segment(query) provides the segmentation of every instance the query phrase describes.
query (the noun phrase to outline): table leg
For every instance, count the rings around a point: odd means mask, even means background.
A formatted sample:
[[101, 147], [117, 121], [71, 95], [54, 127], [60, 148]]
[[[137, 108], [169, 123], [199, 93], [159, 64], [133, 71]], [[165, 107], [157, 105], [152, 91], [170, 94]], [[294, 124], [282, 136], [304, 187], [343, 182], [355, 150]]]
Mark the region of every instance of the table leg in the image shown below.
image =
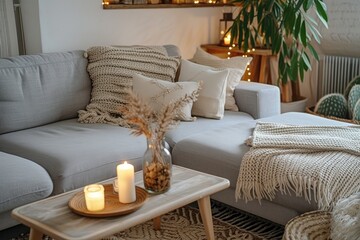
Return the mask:
[[260, 71], [259, 79], [259, 83], [263, 83], [267, 84], [268, 82], [268, 76], [269, 78], [268, 72], [269, 70], [267, 64], [268, 66], [268, 57], [266, 56], [261, 56]]
[[206, 234], [208, 240], [213, 240], [215, 239], [214, 234], [213, 224], [211, 208], [210, 200], [210, 196], [206, 196], [198, 200], [198, 203], [202, 220], [203, 222]]
[[161, 228], [161, 216], [154, 218], [153, 221], [153, 229], [156, 230], [160, 230]]
[[30, 231], [29, 240], [41, 240], [43, 236], [43, 233], [33, 228], [31, 228]]

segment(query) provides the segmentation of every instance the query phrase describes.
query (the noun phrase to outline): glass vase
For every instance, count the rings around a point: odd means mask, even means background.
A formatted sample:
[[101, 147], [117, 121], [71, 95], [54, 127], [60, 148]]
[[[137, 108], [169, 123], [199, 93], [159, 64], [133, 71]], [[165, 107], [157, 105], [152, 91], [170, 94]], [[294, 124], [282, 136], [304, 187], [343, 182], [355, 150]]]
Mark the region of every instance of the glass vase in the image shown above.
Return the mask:
[[170, 187], [171, 183], [172, 167], [171, 155], [169, 151], [165, 146], [165, 141], [154, 138], [148, 138], [147, 141], [147, 149], [144, 155], [143, 160], [143, 176], [144, 186], [145, 190], [151, 194], [158, 194], [166, 192]]

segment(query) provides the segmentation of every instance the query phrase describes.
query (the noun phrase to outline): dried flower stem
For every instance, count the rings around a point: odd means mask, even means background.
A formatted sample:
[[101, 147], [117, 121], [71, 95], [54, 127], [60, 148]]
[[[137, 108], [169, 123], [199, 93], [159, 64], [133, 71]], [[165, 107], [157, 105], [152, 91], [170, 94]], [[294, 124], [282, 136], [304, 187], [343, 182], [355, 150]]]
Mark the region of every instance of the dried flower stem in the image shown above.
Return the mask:
[[181, 108], [187, 104], [193, 102], [197, 99], [199, 89], [193, 92], [189, 95], [186, 95], [180, 99], [174, 102], [171, 102], [167, 105], [162, 108], [159, 112], [155, 112], [150, 106], [150, 105], [144, 102], [132, 91], [128, 91], [128, 104], [120, 108], [121, 114], [122, 112], [122, 117], [131, 128], [131, 133], [136, 136], [145, 135], [147, 139], [153, 141], [154, 145], [154, 152], [153, 161], [162, 161], [161, 150], [160, 152], [161, 145], [166, 133], [171, 127], [178, 124], [177, 116], [179, 116]]

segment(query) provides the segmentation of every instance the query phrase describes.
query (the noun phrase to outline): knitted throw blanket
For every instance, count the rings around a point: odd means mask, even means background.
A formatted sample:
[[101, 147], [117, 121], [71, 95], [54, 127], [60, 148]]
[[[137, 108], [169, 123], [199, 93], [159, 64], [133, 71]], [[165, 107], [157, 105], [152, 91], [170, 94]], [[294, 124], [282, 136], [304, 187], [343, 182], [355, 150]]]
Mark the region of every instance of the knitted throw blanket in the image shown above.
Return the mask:
[[92, 82], [92, 86], [91, 99], [85, 110], [80, 110], [78, 121], [84, 123], [108, 123], [122, 126], [126, 126], [119, 111], [120, 106], [127, 103], [127, 92], [132, 86], [132, 77], [134, 73], [142, 74], [148, 77], [173, 82], [175, 78], [178, 67], [180, 63], [180, 58], [167, 56], [166, 49], [161, 46], [131, 46], [119, 47], [101, 46], [99, 47], [93, 47], [87, 50], [88, 60], [88, 65], [87, 69]]
[[296, 196], [304, 196], [309, 201], [313, 198], [318, 204], [319, 209], [330, 210], [340, 198], [347, 197], [353, 193], [360, 191], [360, 126], [295, 126], [267, 123], [257, 123], [251, 141], [253, 146], [244, 156], [241, 163], [236, 190], [236, 198], [244, 198], [246, 201], [256, 199], [260, 200], [264, 198], [272, 200], [278, 190], [283, 194], [291, 194], [295, 191]]

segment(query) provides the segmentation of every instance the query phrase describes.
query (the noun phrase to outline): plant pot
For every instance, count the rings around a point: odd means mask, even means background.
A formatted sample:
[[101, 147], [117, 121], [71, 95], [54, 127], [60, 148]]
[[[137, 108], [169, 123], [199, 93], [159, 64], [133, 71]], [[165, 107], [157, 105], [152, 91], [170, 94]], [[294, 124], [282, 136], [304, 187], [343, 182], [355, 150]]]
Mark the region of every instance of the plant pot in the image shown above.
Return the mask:
[[285, 103], [282, 102], [281, 105], [281, 113], [292, 112], [305, 112], [307, 100], [309, 100], [306, 98], [304, 96], [302, 100]]
[[306, 111], [307, 113], [315, 115], [321, 117], [330, 119], [339, 121], [355, 124], [359, 124], [360, 126], [360, 121], [353, 120], [349, 119], [340, 118], [331, 116], [327, 116], [320, 114], [314, 112], [315, 106], [311, 106], [313, 107], [306, 107]]

